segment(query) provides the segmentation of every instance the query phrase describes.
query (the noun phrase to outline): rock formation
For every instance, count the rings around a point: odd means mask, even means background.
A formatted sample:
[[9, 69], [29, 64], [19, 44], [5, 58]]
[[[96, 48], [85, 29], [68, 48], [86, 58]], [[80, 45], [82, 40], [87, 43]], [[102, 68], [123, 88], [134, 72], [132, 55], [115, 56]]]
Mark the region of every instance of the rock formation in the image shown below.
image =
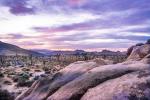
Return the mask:
[[26, 91], [16, 98], [16, 100], [150, 100], [150, 70], [149, 72], [150, 66], [150, 44], [146, 43], [141, 45], [136, 45], [130, 49], [130, 54], [126, 61], [122, 63], [114, 64], [111, 62], [100, 59], [98, 60], [85, 61], [87, 62], [82, 61], [71, 64], [62, 70], [60, 71], [51, 78], [47, 79], [42, 79], [37, 81]]

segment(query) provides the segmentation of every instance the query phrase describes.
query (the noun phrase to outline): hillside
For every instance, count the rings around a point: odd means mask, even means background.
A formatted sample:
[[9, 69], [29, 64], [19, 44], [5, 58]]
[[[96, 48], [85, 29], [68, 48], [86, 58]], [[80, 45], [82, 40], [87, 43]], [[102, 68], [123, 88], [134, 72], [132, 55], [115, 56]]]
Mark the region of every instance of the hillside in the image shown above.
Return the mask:
[[6, 43], [0, 41], [0, 55], [10, 56], [17, 55], [27, 56], [31, 55], [36, 56], [43, 56], [43, 54], [33, 51], [24, 49], [14, 45]]

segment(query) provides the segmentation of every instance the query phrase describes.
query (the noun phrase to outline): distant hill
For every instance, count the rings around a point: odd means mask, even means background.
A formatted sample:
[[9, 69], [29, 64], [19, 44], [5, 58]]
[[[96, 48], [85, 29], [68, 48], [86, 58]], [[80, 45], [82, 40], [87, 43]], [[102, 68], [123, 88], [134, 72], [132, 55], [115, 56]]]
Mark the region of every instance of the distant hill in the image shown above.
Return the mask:
[[108, 50], [104, 50], [100, 52], [87, 52], [83, 50], [68, 51], [56, 51], [58, 50], [54, 51], [56, 50], [52, 51], [54, 50], [39, 49], [35, 49], [32, 51], [35, 51], [43, 54], [46, 55], [50, 56], [51, 55], [59, 55], [57, 54], [64, 55], [73, 55], [80, 54], [84, 54], [88, 53], [86, 54], [97, 55], [126, 55], [126, 52], [122, 52], [118, 51], [117, 52]]
[[43, 54], [33, 51], [24, 49], [19, 47], [18, 46], [6, 43], [0, 41], [0, 55], [4, 55], [8, 56], [13, 55], [11, 56], [16, 55], [29, 56], [29, 55], [38, 56], [45, 56]]
[[59, 55], [57, 54], [64, 55], [71, 55], [80, 54], [87, 53], [83, 50], [79, 50], [71, 51], [57, 51], [53, 50], [39, 49], [33, 49], [32, 51], [38, 52], [43, 54], [46, 55], [50, 56], [51, 55]]

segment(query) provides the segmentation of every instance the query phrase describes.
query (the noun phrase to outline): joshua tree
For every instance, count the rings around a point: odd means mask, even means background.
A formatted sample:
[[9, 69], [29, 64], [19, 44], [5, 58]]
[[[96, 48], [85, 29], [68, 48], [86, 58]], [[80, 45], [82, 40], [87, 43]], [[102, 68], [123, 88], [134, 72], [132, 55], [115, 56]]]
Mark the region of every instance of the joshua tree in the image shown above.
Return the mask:
[[1, 55], [0, 58], [0, 66], [3, 66], [3, 59]]
[[57, 57], [57, 61], [60, 62], [60, 54], [57, 54], [56, 57]]
[[33, 61], [32, 57], [33, 59], [32, 53], [29, 58], [31, 63], [29, 64], [32, 65], [33, 65]]
[[88, 54], [86, 53], [81, 54], [84, 56], [84, 60], [88, 60]]
[[46, 67], [46, 61], [44, 59], [43, 62], [44, 67]]

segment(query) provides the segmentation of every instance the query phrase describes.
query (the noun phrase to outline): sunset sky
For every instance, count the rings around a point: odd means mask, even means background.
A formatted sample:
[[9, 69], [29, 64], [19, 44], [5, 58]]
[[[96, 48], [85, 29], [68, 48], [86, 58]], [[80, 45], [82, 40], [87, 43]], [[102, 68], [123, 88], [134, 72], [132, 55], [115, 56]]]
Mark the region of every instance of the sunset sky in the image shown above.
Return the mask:
[[125, 50], [130, 46], [136, 43], [143, 42], [150, 38], [150, 0], [0, 0], [0, 41], [1, 41], [17, 45], [24, 48], [31, 49], [40, 49], [69, 50], [80, 49], [96, 51], [104, 49], [117, 50]]

